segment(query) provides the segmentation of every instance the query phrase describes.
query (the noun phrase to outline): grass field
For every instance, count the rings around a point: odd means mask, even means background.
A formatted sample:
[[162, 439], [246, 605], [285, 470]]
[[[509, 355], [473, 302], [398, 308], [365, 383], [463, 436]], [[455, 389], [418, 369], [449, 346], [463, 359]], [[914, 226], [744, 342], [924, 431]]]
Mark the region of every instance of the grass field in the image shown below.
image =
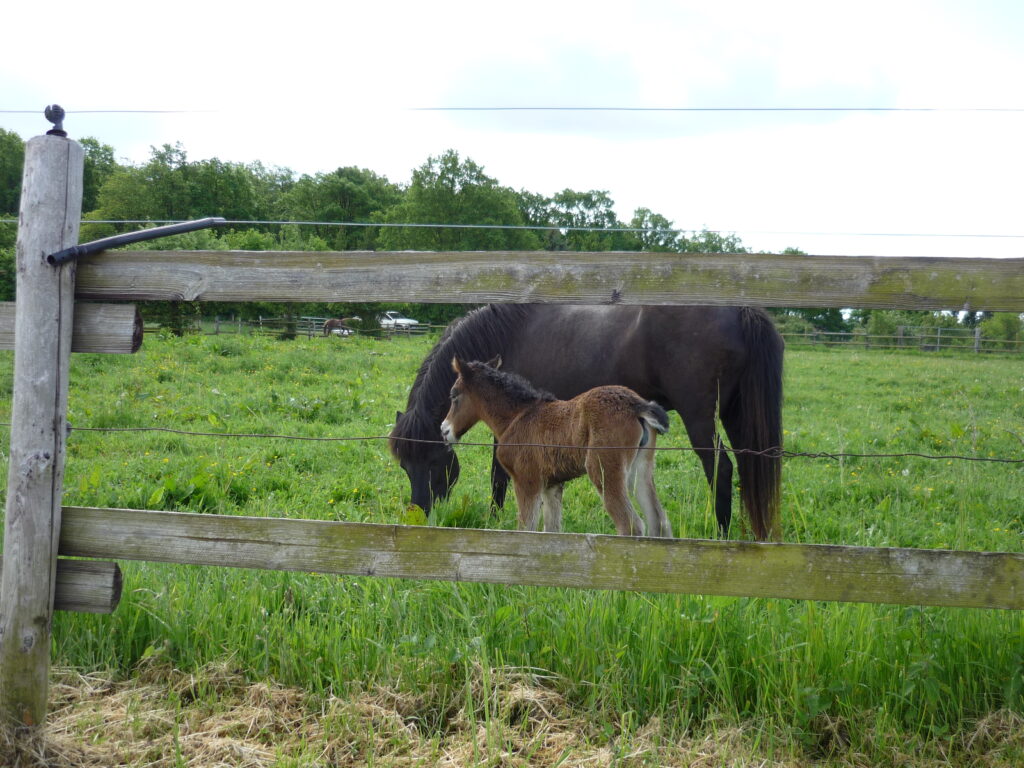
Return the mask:
[[[113, 616], [56, 615], [53, 736], [68, 764], [99, 765], [112, 754], [130, 765], [581, 765], [1017, 765], [1024, 761], [1024, 624], [1016, 612], [599, 592], [388, 580], [125, 563], [125, 598]], [[407, 480], [383, 442], [432, 338], [273, 340], [240, 336], [147, 339], [137, 356], [75, 356], [72, 366], [65, 504], [376, 522], [410, 521]], [[1021, 360], [823, 349], [787, 352], [785, 428], [789, 451], [1024, 458], [1024, 365]], [[900, 456], [890, 458], [789, 458], [784, 466], [783, 537], [789, 541], [1024, 552], [1024, 465]], [[656, 465], [659, 492], [678, 535], [707, 537], [716, 531], [709, 493], [677, 416]], [[488, 448], [464, 445], [462, 479], [430, 524], [514, 528], [513, 503], [497, 519], [488, 511]], [[614, 532], [592, 488], [581, 480], [566, 488], [564, 525], [568, 531]], [[226, 437], [223, 433], [358, 438], [329, 442], [260, 437]], [[0, 358], [3, 409], [9, 411], [11, 358]], [[168, 427], [220, 437], [123, 430]], [[490, 435], [479, 426], [465, 439], [485, 444]], [[731, 536], [750, 538], [737, 512]]]

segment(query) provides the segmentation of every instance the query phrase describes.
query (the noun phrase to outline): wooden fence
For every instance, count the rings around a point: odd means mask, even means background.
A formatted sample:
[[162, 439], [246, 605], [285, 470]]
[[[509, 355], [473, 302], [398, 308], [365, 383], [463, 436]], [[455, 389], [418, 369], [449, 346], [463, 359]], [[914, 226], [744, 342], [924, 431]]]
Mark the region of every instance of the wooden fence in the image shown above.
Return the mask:
[[[95, 345], [85, 315], [108, 310], [74, 302], [120, 300], [256, 301], [527, 302], [805, 306], [1024, 311], [1024, 259], [884, 258], [731, 254], [593, 253], [450, 253], [110, 252], [60, 267], [49, 266], [45, 256], [77, 241], [83, 156], [77, 143], [49, 134], [27, 142], [18, 246], [14, 397], [0, 605], [0, 715], [10, 724], [33, 726], [45, 718], [52, 610], [55, 606], [98, 611], [112, 610], [121, 584], [115, 565], [82, 565], [57, 556], [141, 560], [415, 578], [578, 587], [1022, 609], [1024, 605], [1024, 555], [1014, 554], [695, 540], [661, 540], [591, 535], [472, 530], [218, 516], [155, 511], [61, 508], [70, 352]], [[106, 352], [131, 352], [139, 346], [135, 314], [129, 310], [117, 343], [103, 342]]]
[[[212, 321], [208, 319], [196, 319], [188, 326], [187, 331], [207, 335], [221, 335], [244, 334], [264, 335], [282, 338], [311, 338], [322, 337], [324, 324], [328, 318], [324, 317], [304, 316], [295, 319], [280, 315], [271, 317], [258, 316], [256, 320], [243, 320], [234, 317], [226, 320], [216, 316]], [[348, 329], [350, 334], [382, 339], [441, 333], [447, 326], [418, 323], [412, 326], [382, 327], [378, 325]], [[10, 317], [8, 329], [8, 349], [13, 349], [13, 321], [14, 305], [10, 304], [9, 309], [4, 310], [4, 304], [0, 302], [0, 312], [6, 311]], [[158, 333], [163, 329], [160, 324], [152, 323], [144, 327], [145, 333]], [[4, 333], [4, 319], [0, 316], [0, 333]], [[6, 339], [0, 336], [0, 349]], [[121, 305], [83, 305], [116, 307]]]

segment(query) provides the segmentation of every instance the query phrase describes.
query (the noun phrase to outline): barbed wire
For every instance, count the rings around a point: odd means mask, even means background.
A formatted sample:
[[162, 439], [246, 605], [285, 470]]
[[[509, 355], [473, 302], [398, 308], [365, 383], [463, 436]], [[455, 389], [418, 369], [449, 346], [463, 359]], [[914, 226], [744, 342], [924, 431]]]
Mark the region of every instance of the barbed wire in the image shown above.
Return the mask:
[[[852, 452], [812, 452], [790, 451], [776, 447], [762, 450], [733, 448], [724, 446], [707, 448], [674, 446], [661, 446], [650, 450], [666, 452], [721, 453], [736, 455], [762, 456], [770, 458], [797, 458], [841, 460], [854, 458], [861, 459], [918, 458], [929, 460], [961, 461], [983, 463], [1014, 464], [1024, 464], [1024, 458], [987, 457], [952, 454], [928, 454], [920, 452], [868, 453]], [[349, 442], [394, 441], [422, 444], [448, 445], [443, 439], [433, 440], [397, 437], [387, 435], [342, 437], [336, 436], [308, 436], [267, 433], [207, 432], [164, 427], [69, 427], [69, 432], [134, 433], [156, 432], [174, 434], [183, 436], [246, 439], [267, 439], [318, 442]], [[583, 446], [541, 443], [505, 443], [510, 447], [529, 447], [566, 449], [575, 448], [594, 450], [620, 450], [633, 448], [637, 446], [603, 446], [590, 448]], [[459, 441], [460, 446], [493, 448], [493, 442]], [[10, 427], [10, 423], [0, 423], [2, 427]]]

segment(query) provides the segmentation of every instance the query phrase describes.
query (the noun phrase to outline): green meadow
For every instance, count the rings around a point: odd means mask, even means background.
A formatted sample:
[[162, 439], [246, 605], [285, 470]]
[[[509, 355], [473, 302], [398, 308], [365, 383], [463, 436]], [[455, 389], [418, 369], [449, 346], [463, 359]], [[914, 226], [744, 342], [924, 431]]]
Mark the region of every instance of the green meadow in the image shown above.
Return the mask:
[[[325, 762], [319, 735], [286, 750], [265, 730], [272, 765], [431, 765], [461, 744], [470, 765], [582, 765], [584, 755], [604, 755], [606, 765], [688, 764], [684, 745], [706, 744], [711, 765], [1014, 765], [1024, 761], [1024, 625], [1018, 612], [607, 592], [340, 577], [124, 562], [125, 598], [112, 616], [58, 613], [54, 630], [54, 673], [102, 677], [108, 686], [148, 685], [156, 669], [168, 680], [190, 679], [188, 689], [167, 685], [176, 730], [197, 706], [216, 711], [227, 700], [216, 670], [228, 669], [239, 686], [261, 684], [301, 691], [305, 710], [345, 744], [344, 757]], [[408, 482], [383, 441], [434, 338], [321, 338], [286, 341], [244, 336], [148, 337], [134, 356], [77, 355], [72, 365], [64, 504], [385, 523], [422, 521], [407, 505]], [[951, 356], [833, 348], [788, 351], [785, 359], [785, 449], [800, 454], [784, 460], [782, 530], [787, 542], [1023, 552], [1024, 539], [1024, 362], [1019, 357]], [[678, 536], [715, 536], [709, 492], [677, 415], [660, 442], [655, 482]], [[514, 501], [498, 515], [488, 509], [489, 432], [478, 425], [460, 448], [462, 479], [428, 525], [514, 528]], [[582, 479], [566, 488], [563, 523], [567, 531], [613, 533], [594, 490]], [[323, 702], [366, 700], [397, 714], [401, 728], [375, 717], [373, 707], [334, 711]], [[86, 720], [74, 736], [96, 746], [116, 737]], [[123, 732], [154, 728], [138, 707], [123, 711]], [[4, 352], [2, 415], [9, 414], [12, 358]], [[735, 508], [731, 538], [751, 538], [740, 510]], [[175, 729], [175, 760], [160, 765], [192, 765]]]

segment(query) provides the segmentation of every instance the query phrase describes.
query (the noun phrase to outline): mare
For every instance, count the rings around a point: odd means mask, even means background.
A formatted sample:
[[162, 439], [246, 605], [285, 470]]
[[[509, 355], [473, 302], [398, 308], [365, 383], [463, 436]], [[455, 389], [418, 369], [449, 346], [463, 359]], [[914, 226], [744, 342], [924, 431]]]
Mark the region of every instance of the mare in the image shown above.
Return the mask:
[[330, 335], [336, 330], [343, 332], [346, 330], [352, 331], [351, 324], [357, 322], [361, 321], [361, 317], [356, 316], [344, 318], [332, 318], [325, 321], [323, 328], [323, 334], [325, 337]]
[[[741, 498], [756, 538], [769, 539], [775, 532], [781, 478], [783, 341], [764, 311], [748, 307], [520, 304], [490, 304], [473, 311], [449, 327], [422, 362], [411, 387], [405, 412], [399, 412], [389, 440], [390, 449], [409, 477], [412, 501], [428, 514], [434, 501], [445, 498], [458, 479], [459, 463], [454, 451], [440, 437], [439, 427], [448, 408], [450, 388], [455, 378], [450, 359], [487, 360], [501, 354], [504, 370], [514, 372], [564, 400], [600, 385], [618, 384], [679, 413], [714, 496], [714, 506], [721, 535], [727, 534], [731, 518], [733, 463], [717, 433], [720, 422], [737, 461]], [[491, 468], [492, 500], [502, 507], [509, 478], [496, 460]]]
[[[496, 437], [495, 456], [512, 480], [518, 509], [520, 529], [537, 531], [542, 505], [545, 531], [560, 531], [563, 484], [586, 473], [600, 495], [619, 535], [672, 536], [670, 522], [656, 495], [653, 478], [657, 434], [669, 430], [668, 414], [658, 403], [645, 400], [628, 388], [612, 385], [593, 388], [567, 401], [535, 388], [523, 377], [499, 370], [500, 356], [488, 363], [463, 361], [456, 357], [451, 361], [456, 378], [450, 393], [450, 407], [441, 425], [442, 436], [452, 445], [475, 424], [482, 420]], [[646, 516], [646, 529], [630, 502], [629, 493], [634, 492]]]

